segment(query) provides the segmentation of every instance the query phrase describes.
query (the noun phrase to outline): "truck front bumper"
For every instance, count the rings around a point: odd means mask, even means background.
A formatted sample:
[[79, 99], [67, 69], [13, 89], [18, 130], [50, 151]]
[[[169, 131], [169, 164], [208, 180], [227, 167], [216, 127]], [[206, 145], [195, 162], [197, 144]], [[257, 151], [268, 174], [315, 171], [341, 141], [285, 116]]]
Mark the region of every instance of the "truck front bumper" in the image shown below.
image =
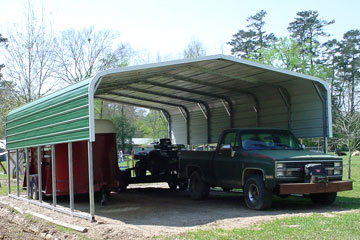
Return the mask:
[[286, 183], [280, 184], [280, 194], [303, 194], [318, 193], [335, 192], [351, 190], [353, 189], [352, 182], [353, 181], [331, 181], [333, 182], [323, 183]]

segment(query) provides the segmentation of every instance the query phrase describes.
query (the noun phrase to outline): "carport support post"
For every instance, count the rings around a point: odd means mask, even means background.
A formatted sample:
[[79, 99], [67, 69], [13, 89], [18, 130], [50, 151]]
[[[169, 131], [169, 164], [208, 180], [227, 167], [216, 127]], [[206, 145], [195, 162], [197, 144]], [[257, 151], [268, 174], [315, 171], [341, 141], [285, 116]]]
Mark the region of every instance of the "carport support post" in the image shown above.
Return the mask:
[[30, 199], [30, 170], [29, 161], [28, 148], [25, 148], [25, 152], [26, 164], [26, 182], [27, 194], [27, 198]]
[[41, 151], [41, 147], [39, 147], [41, 146], [37, 147], [37, 159], [38, 175], [38, 185], [39, 199], [40, 204], [42, 201], [42, 164], [41, 160], [42, 162]]
[[68, 162], [69, 178], [69, 182], [70, 206], [71, 213], [73, 213], [74, 209], [74, 197], [73, 180], [73, 164], [72, 147], [72, 142], [68, 143]]
[[55, 150], [55, 145], [51, 145], [51, 152], [52, 170], [52, 185], [53, 203], [53, 207], [56, 207], [57, 203], [56, 194], [56, 167]]
[[18, 165], [19, 156], [19, 152], [17, 148], [16, 153], [16, 162], [15, 160], [16, 167], [15, 165], [16, 169], [16, 188], [17, 186], [16, 191], [17, 191], [16, 193], [18, 198], [20, 196], [19, 183], [19, 165], [18, 167], [19, 163]]
[[90, 214], [93, 221], [94, 219], [95, 212], [94, 195], [94, 186], [93, 167], [93, 159], [92, 142], [90, 141], [88, 141], [88, 165], [89, 183], [89, 196], [90, 210]]
[[7, 173], [8, 189], [8, 195], [12, 194], [11, 193], [11, 184], [10, 180], [11, 176], [9, 175], [11, 175], [10, 166], [10, 151], [7, 151]]

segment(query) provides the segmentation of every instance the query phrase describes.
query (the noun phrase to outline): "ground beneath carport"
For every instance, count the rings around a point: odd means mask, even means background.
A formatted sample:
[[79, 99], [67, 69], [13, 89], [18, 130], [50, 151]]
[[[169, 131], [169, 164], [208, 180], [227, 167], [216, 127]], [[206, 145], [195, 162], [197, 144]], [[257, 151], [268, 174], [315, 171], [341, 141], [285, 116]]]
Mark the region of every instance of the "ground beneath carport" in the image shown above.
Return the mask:
[[[172, 235], [195, 229], [221, 228], [228, 229], [245, 227], [261, 222], [284, 217], [310, 214], [314, 212], [327, 214], [346, 210], [336, 207], [321, 207], [312, 205], [310, 200], [289, 201], [276, 198], [270, 211], [256, 211], [247, 209], [241, 193], [229, 193], [218, 191], [211, 191], [209, 199], [202, 201], [191, 201], [187, 192], [168, 189], [167, 184], [160, 183], [156, 184], [139, 184], [130, 186], [124, 193], [112, 193], [106, 206], [96, 205], [96, 222], [92, 223], [86, 220], [56, 212], [3, 196], [0, 201], [9, 203], [24, 211], [37, 212], [63, 222], [85, 227], [89, 230], [85, 233], [62, 232], [50, 224], [46, 224], [42, 221], [31, 221], [23, 215], [12, 211], [0, 203], [0, 239], [36, 239], [40, 238], [55, 239], [75, 239], [85, 237], [93, 239], [143, 239], [161, 235]], [[81, 211], [88, 212], [88, 200], [86, 196], [78, 196], [75, 200], [75, 208]], [[58, 204], [62, 206], [68, 206], [68, 197], [58, 197]], [[20, 232], [20, 235], [11, 235], [13, 231], [9, 229], [18, 229], [14, 232]]]

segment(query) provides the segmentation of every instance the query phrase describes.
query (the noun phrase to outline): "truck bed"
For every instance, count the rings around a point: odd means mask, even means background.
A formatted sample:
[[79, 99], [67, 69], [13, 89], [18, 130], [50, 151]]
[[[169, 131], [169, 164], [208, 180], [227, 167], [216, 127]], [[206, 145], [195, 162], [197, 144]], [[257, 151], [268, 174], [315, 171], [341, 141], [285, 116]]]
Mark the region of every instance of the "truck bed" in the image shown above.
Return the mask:
[[188, 173], [189, 168], [196, 168], [201, 170], [204, 177], [208, 179], [208, 178], [212, 178], [212, 166], [212, 160], [214, 156], [215, 152], [216, 151], [180, 151], [179, 154], [179, 171], [182, 175], [182, 177], [189, 178], [190, 176], [189, 171]]

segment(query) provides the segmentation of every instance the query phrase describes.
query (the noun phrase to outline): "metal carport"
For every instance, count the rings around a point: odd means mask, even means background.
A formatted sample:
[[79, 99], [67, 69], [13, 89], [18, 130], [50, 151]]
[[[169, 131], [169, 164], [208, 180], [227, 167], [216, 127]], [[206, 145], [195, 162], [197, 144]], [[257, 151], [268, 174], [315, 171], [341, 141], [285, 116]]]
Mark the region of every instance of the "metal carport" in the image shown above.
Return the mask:
[[[61, 143], [68, 143], [85, 140], [89, 141], [89, 178], [92, 183], [91, 142], [95, 141], [94, 114], [94, 99], [96, 98], [112, 102], [159, 110], [163, 113], [168, 122], [170, 135], [178, 143], [189, 144], [203, 144], [216, 142], [220, 132], [228, 128], [236, 128], [257, 127], [290, 129], [298, 137], [324, 137], [324, 151], [326, 151], [326, 138], [332, 136], [332, 125], [330, 95], [327, 83], [318, 78], [305, 75], [223, 55], [204, 57], [128, 67], [101, 72], [91, 78], [70, 86], [10, 112], [7, 117], [6, 129], [7, 149], [11, 150], [23, 148]], [[92, 219], [95, 215], [92, 188], [90, 185], [90, 214]]]

